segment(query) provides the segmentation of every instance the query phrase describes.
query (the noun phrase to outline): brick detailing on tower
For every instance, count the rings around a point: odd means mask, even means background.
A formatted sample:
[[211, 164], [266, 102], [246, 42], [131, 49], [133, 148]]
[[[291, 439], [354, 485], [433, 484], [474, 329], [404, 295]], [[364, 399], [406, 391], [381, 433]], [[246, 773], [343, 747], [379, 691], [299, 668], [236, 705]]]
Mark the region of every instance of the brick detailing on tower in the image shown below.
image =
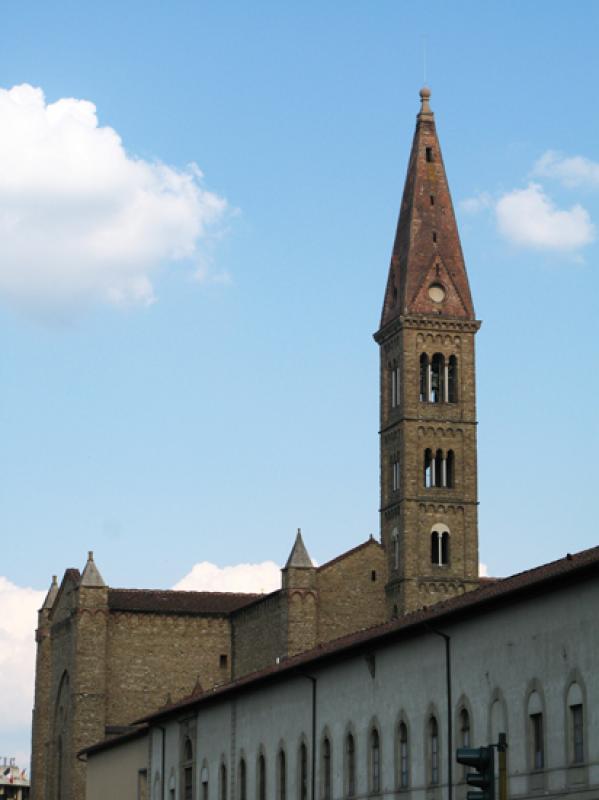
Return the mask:
[[475, 319], [468, 279], [433, 114], [429, 107], [430, 90], [423, 89], [410, 158], [382, 309], [381, 326], [374, 338], [380, 346], [380, 452], [381, 540], [387, 553], [388, 571], [387, 599], [389, 615], [397, 615], [434, 603], [478, 586], [477, 472], [474, 336], [480, 325]]

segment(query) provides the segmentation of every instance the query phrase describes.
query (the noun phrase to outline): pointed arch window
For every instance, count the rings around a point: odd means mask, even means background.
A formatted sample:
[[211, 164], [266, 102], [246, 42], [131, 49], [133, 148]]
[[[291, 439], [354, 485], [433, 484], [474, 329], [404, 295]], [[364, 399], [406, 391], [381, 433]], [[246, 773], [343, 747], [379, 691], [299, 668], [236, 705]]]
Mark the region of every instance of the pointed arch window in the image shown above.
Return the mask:
[[227, 768], [225, 763], [221, 763], [220, 768], [219, 781], [219, 785], [220, 793], [219, 791], [220, 800], [227, 800]]
[[430, 785], [435, 785], [439, 783], [439, 748], [438, 725], [435, 717], [431, 716], [429, 720], [429, 768]]
[[544, 733], [543, 710], [543, 704], [541, 696], [538, 691], [532, 691], [528, 700], [531, 764], [532, 770], [537, 771], [544, 769], [545, 764], [544, 747]]
[[371, 793], [375, 794], [379, 794], [381, 790], [381, 764], [380, 741], [379, 733], [377, 729], [373, 728], [370, 735], [370, 771]]
[[[461, 708], [459, 716], [459, 735], [460, 747], [466, 748], [470, 747], [471, 738], [470, 727], [470, 717], [467, 708]], [[466, 781], [466, 775], [470, 770], [466, 767], [462, 767], [462, 779]]]
[[348, 733], [345, 744], [346, 758], [346, 773], [347, 797], [351, 798], [355, 796], [356, 783], [355, 782], [356, 773], [355, 766], [355, 742], [352, 734]]
[[325, 737], [323, 741], [322, 758], [322, 796], [323, 800], [331, 800], [331, 746], [329, 738]]
[[568, 690], [567, 697], [570, 731], [570, 762], [573, 764], [580, 764], [584, 763], [584, 730], [583, 697], [582, 691], [579, 684], [575, 682], [570, 685]]
[[244, 758], [241, 758], [239, 763], [238, 794], [238, 800], [247, 800], [247, 779], [246, 762]]
[[308, 777], [307, 754], [307, 749], [306, 745], [303, 741], [300, 746], [299, 759], [299, 800], [307, 800], [308, 794]]
[[398, 736], [398, 744], [399, 750], [398, 754], [399, 758], [399, 789], [406, 789], [409, 785], [409, 767], [408, 744], [408, 731], [406, 723], [402, 721], [399, 725]]
[[445, 526], [439, 524], [434, 526], [431, 532], [431, 563], [435, 566], [447, 566], [449, 563], [449, 529]]
[[258, 787], [258, 800], [266, 800], [266, 764], [264, 755], [261, 753], [258, 759], [258, 773], [257, 777]]
[[287, 777], [286, 772], [286, 756], [285, 751], [281, 749], [278, 755], [278, 800], [286, 800]]

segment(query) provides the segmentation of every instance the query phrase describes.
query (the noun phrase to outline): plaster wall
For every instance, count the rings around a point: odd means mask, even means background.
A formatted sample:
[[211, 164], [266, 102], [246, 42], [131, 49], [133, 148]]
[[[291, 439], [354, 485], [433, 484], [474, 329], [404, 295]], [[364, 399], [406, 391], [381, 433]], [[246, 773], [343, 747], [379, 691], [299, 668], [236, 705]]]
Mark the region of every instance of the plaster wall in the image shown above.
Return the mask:
[[[599, 633], [594, 611], [599, 605], [599, 582], [594, 580], [512, 605], [442, 628], [451, 638], [453, 737], [452, 753], [459, 744], [456, 720], [461, 707], [467, 707], [471, 716], [471, 744], [478, 746], [495, 740], [500, 727], [508, 734], [509, 750], [510, 797], [524, 797], [547, 793], [570, 797], [597, 797], [599, 786], [599, 681], [595, 657], [599, 650]], [[332, 798], [344, 797], [344, 740], [349, 729], [353, 732], [356, 746], [357, 796], [369, 793], [368, 740], [374, 724], [380, 733], [383, 796], [391, 797], [397, 790], [396, 732], [400, 718], [407, 722], [409, 733], [410, 789], [402, 792], [415, 800], [433, 800], [446, 796], [447, 768], [447, 708], [444, 640], [430, 631], [322, 668], [308, 668], [317, 680], [317, 798], [322, 796], [320, 761], [323, 736], [328, 735], [332, 749]], [[234, 786], [234, 775], [241, 752], [247, 760], [248, 796], [255, 797], [257, 759], [261, 748], [266, 758], [268, 799], [275, 798], [277, 752], [283, 746], [287, 755], [287, 797], [296, 797], [298, 748], [302, 737], [306, 739], [311, 762], [311, 682], [303, 677], [292, 675], [282, 680], [197, 709], [196, 770], [207, 765], [209, 777], [208, 800], [217, 800], [219, 764], [226, 763], [231, 790]], [[574, 679], [579, 683], [585, 697], [584, 710], [585, 764], [575, 768], [570, 765], [568, 687]], [[542, 697], [545, 728], [545, 770], [532, 772], [528, 696], [535, 689]], [[438, 720], [440, 763], [439, 785], [431, 786], [428, 723], [432, 714]], [[176, 718], [166, 723], [172, 748], [167, 748], [167, 774], [176, 774], [179, 755], [177, 732], [180, 723]], [[454, 764], [454, 781], [457, 799], [465, 794], [462, 771]]]
[[148, 752], [148, 738], [144, 736], [138, 739], [120, 744], [118, 748], [113, 748], [99, 752], [88, 757], [86, 772], [86, 800], [105, 800], [109, 797], [113, 800], [145, 800], [148, 796], [145, 790], [145, 779], [139, 772], [147, 768]]

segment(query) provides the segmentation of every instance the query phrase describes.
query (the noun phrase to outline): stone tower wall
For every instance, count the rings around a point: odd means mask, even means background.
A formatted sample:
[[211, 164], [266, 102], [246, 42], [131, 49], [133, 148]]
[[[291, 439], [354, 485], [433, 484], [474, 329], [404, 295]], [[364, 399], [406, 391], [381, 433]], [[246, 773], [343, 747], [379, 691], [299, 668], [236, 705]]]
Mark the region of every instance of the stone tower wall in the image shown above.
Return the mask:
[[[390, 580], [387, 593], [390, 614], [401, 613], [434, 603], [475, 587], [478, 575], [476, 419], [474, 336], [479, 324], [468, 321], [413, 318], [398, 323], [396, 331], [383, 342], [381, 348], [381, 532], [387, 555]], [[420, 401], [420, 358], [422, 353], [458, 357], [458, 397], [455, 403], [434, 403]], [[454, 453], [454, 480], [451, 488], [424, 486], [424, 458], [426, 449]], [[436, 523], [445, 524], [450, 532], [450, 559], [448, 565], [440, 566], [431, 564], [431, 530]], [[391, 366], [394, 362], [400, 365], [401, 384], [399, 405], [391, 409]], [[401, 480], [398, 489], [393, 489], [393, 464], [397, 459], [401, 464]], [[399, 554], [395, 551], [394, 536], [397, 531], [399, 536]]]

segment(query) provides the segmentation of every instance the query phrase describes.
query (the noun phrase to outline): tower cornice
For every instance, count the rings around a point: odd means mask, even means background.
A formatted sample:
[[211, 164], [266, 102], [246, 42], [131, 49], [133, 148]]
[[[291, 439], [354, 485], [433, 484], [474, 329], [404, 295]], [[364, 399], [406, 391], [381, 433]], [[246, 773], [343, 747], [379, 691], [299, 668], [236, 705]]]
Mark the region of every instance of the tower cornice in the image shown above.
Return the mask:
[[379, 345], [405, 328], [418, 329], [429, 332], [433, 329], [439, 331], [476, 333], [482, 325], [482, 321], [427, 315], [400, 315], [374, 333], [373, 337]]

